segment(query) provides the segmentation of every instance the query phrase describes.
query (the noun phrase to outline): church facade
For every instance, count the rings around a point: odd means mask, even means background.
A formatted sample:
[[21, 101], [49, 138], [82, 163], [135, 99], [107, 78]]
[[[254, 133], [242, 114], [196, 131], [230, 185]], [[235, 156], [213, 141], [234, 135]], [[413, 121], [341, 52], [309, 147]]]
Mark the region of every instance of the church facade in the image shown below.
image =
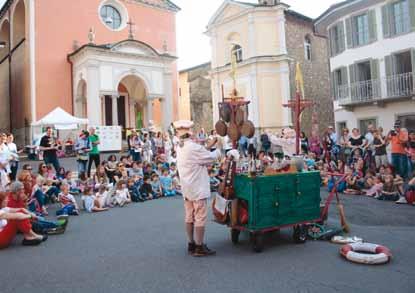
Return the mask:
[[125, 128], [146, 127], [150, 119], [161, 129], [165, 129], [175, 118], [177, 107], [176, 25], [175, 20], [179, 7], [167, 0], [41, 0], [7, 0], [0, 12], [0, 97], [2, 105], [0, 116], [0, 127], [4, 131], [13, 131], [19, 142], [29, 141], [31, 124], [47, 114], [58, 106], [78, 117], [88, 118], [91, 125], [119, 125]]
[[292, 10], [285, 4], [277, 0], [260, 0], [256, 3], [252, 3], [230, 0], [225, 0], [212, 17], [207, 27], [207, 35], [211, 38], [212, 56], [211, 82], [214, 112], [214, 122], [219, 119], [218, 104], [222, 99], [222, 93], [227, 97], [231, 91], [234, 83], [229, 75], [231, 64], [231, 55], [235, 56], [237, 63], [236, 85], [239, 95], [250, 101], [249, 116], [258, 130], [278, 130], [293, 125], [291, 110], [282, 106], [294, 97], [296, 92], [295, 81], [295, 63], [299, 62], [303, 71], [305, 98], [313, 100], [315, 104], [314, 108], [306, 110], [302, 118], [303, 130], [307, 133], [311, 133], [311, 117], [313, 112], [318, 115], [320, 124], [326, 126], [333, 123], [333, 112], [330, 97], [329, 68], [328, 61], [325, 55], [327, 51], [326, 39], [314, 33], [313, 20]]

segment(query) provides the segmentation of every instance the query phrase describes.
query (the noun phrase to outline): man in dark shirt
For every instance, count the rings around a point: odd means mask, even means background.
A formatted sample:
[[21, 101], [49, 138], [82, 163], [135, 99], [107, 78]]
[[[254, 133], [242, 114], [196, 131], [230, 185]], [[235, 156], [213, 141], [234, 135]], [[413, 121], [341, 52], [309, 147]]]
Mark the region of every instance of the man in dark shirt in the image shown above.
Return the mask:
[[44, 160], [45, 164], [52, 164], [57, 173], [59, 171], [60, 167], [59, 161], [57, 155], [58, 145], [53, 137], [53, 131], [51, 127], [46, 128], [46, 135], [41, 138], [40, 145], [40, 150], [43, 151]]

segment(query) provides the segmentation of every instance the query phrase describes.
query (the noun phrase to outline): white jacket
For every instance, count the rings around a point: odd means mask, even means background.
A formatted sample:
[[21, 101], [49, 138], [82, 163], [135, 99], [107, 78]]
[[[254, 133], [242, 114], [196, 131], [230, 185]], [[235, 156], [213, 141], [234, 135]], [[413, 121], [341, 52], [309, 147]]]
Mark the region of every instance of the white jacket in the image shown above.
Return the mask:
[[221, 154], [219, 150], [212, 152], [208, 151], [205, 147], [190, 140], [185, 140], [183, 145], [177, 147], [177, 168], [179, 173], [182, 192], [185, 199], [192, 200], [198, 200], [205, 199], [210, 197], [210, 180], [207, 169], [207, 165], [211, 164], [216, 160], [220, 158]]

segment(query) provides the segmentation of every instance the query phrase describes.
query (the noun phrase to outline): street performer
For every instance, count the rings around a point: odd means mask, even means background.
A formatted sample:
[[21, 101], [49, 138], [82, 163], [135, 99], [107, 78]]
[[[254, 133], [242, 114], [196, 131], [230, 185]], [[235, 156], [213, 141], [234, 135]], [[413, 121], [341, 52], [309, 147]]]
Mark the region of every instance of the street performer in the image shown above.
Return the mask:
[[207, 151], [218, 142], [215, 139], [208, 148], [205, 147], [193, 141], [193, 134], [191, 130], [194, 124], [192, 121], [184, 120], [174, 122], [174, 124], [177, 134], [181, 142], [177, 149], [177, 164], [184, 200], [186, 232], [188, 239], [188, 253], [196, 257], [215, 255], [216, 252], [208, 248], [204, 241], [205, 228], [207, 219], [208, 207], [207, 201], [210, 196], [210, 181], [207, 169], [207, 165], [211, 164], [220, 158], [221, 154], [220, 150], [216, 150], [212, 152]]

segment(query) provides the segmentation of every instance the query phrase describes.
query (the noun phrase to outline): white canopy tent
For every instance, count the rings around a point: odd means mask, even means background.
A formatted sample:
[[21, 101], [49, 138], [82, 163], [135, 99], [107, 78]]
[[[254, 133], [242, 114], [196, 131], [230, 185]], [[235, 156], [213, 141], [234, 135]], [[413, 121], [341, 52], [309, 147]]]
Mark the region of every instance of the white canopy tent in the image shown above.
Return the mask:
[[64, 130], [77, 129], [81, 125], [86, 125], [89, 123], [88, 119], [78, 118], [71, 115], [59, 107], [58, 107], [41, 119], [31, 124], [33, 127], [40, 126], [44, 126], [53, 125], [56, 129], [60, 130]]

